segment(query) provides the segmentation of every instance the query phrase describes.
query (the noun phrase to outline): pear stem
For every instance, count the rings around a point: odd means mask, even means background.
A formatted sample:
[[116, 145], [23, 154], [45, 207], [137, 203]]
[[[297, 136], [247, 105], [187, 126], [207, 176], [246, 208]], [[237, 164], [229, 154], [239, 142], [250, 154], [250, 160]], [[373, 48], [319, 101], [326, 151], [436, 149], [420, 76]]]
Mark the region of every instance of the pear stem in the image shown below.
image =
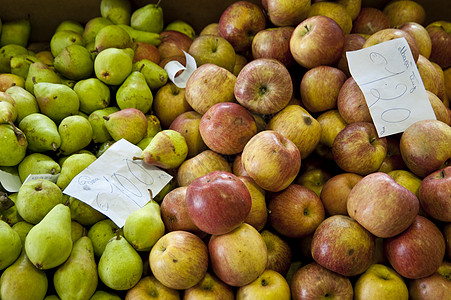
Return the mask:
[[5, 211], [10, 208], [14, 206], [15, 204], [8, 196], [5, 192], [1, 192], [0, 190], [0, 211]]
[[160, 4], [160, 2], [163, 0], [158, 0], [158, 2], [156, 4], [156, 8], [158, 8]]
[[107, 121], [110, 119], [108, 116], [103, 116], [103, 119]]
[[143, 158], [141, 157], [137, 157], [135, 156], [131, 159], [136, 160], [143, 160]]

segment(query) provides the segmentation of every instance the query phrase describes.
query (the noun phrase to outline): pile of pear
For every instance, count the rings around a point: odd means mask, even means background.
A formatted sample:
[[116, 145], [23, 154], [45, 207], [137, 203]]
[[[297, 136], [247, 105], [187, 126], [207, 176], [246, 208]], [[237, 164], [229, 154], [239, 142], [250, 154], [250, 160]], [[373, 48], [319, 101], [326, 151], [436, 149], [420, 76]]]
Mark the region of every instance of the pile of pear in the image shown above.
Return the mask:
[[[178, 167], [187, 157], [188, 149], [184, 138], [178, 131], [163, 129], [153, 110], [154, 97], [160, 88], [172, 85], [165, 70], [156, 62], [149, 59], [136, 59], [137, 42], [159, 47], [162, 29], [193, 30], [187, 22], [179, 21], [165, 26], [162, 9], [158, 4], [148, 4], [133, 11], [129, 0], [101, 0], [100, 15], [83, 24], [70, 20], [62, 22], [55, 30], [50, 41], [43, 43], [30, 43], [31, 23], [29, 19], [0, 22], [0, 171], [19, 176], [22, 185], [17, 193], [8, 192], [0, 183], [0, 299], [120, 299], [115, 291], [126, 291], [135, 285], [142, 276], [145, 262], [141, 254], [149, 250], [165, 232], [158, 202], [175, 186], [172, 181], [146, 205], [128, 217], [125, 226], [120, 228], [104, 215], [85, 203], [62, 193], [73, 178], [93, 162], [118, 140], [124, 139], [142, 149], [142, 155], [135, 158], [168, 170]], [[32, 174], [59, 175], [54, 177], [25, 180]]]

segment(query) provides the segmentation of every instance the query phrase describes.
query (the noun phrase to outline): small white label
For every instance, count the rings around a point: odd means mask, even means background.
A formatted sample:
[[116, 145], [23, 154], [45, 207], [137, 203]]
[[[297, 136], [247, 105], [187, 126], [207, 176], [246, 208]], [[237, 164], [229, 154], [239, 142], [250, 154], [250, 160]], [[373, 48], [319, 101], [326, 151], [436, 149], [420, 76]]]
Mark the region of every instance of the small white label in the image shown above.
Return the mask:
[[22, 184], [22, 183], [19, 176], [14, 174], [9, 173], [2, 170], [0, 170], [0, 182], [4, 189], [9, 192], [13, 193], [18, 192]]
[[172, 176], [154, 166], [146, 164], [141, 160], [133, 160], [133, 157], [140, 157], [142, 152], [140, 148], [124, 139], [121, 139], [108, 148], [101, 156], [85, 169], [77, 175], [65, 189], [63, 193], [76, 198], [86, 203], [107, 216], [117, 225], [121, 227], [125, 224], [125, 220], [131, 213], [140, 208], [150, 201], [150, 196], [149, 189], [153, 195], [157, 195], [162, 189], [172, 178]]
[[402, 132], [415, 122], [427, 119], [437, 119], [429, 100], [410, 48], [405, 38], [398, 38], [355, 51], [346, 52], [350, 72], [363, 93], [379, 137], [382, 137]]
[[[180, 62], [176, 61], [171, 61], [166, 64], [164, 68], [168, 75], [168, 77], [177, 87], [181, 88], [185, 88], [188, 80], [192, 73], [196, 70], [197, 66], [195, 59], [190, 55], [184, 51], [183, 51], [186, 58], [186, 67], [181, 64]], [[183, 72], [176, 77], [174, 76], [183, 69]]]
[[25, 179], [23, 183], [25, 183], [28, 181], [38, 179], [43, 179], [48, 180], [54, 183], [56, 183], [59, 176], [59, 172], [58, 174], [53, 174], [55, 175], [49, 174], [29, 174], [26, 179]]

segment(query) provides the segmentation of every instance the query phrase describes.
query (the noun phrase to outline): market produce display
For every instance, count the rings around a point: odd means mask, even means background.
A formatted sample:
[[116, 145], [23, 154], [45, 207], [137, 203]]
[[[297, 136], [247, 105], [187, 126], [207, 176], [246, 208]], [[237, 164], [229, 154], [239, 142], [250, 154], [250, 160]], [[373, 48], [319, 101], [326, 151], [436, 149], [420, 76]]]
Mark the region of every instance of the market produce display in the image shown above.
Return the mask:
[[[99, 0], [98, 14], [86, 22], [66, 20], [55, 26], [48, 41], [34, 41], [31, 19], [13, 19], [0, 15], [0, 300], [53, 299], [259, 299], [451, 299], [451, 20], [428, 20], [428, 9], [414, 0], [389, 0], [376, 7], [365, 6], [361, 0], [316, 1], [308, 0], [233, 1], [215, 22], [195, 28], [188, 19], [166, 20], [164, 0], [140, 5], [131, 0]], [[411, 93], [424, 86], [424, 101], [435, 118], [419, 119], [395, 134], [385, 135], [371, 115], [371, 107], [345, 53], [378, 45], [401, 37], [407, 45], [398, 52], [407, 69], [416, 66], [420, 78], [410, 75]], [[107, 194], [88, 194], [99, 179], [83, 177], [85, 194], [79, 199], [72, 194], [72, 181], [124, 142], [137, 151], [123, 154], [121, 162], [112, 160], [102, 166], [125, 164], [134, 178], [126, 178], [120, 171], [105, 179], [111, 192]], [[126, 196], [135, 209], [126, 216], [114, 198]], [[151, 188], [141, 191], [132, 182], [150, 185], [159, 180], [166, 180], [154, 195]], [[132, 168], [158, 170], [159, 178], [136, 176]], [[394, 75], [383, 55], [372, 53], [375, 67], [383, 67]], [[144, 206], [134, 201], [133, 195], [146, 199]], [[186, 68], [175, 71], [169, 67], [175, 63]], [[397, 100], [377, 93], [378, 100]], [[193, 70], [190, 58], [197, 63]]]

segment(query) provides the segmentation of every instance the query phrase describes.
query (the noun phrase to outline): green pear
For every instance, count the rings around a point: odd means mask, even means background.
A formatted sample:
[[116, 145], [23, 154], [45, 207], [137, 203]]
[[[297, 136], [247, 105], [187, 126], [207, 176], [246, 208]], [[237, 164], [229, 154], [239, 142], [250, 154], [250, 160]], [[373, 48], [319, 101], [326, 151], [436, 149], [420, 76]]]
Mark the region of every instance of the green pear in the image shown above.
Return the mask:
[[16, 202], [17, 211], [24, 220], [32, 224], [38, 224], [47, 214], [51, 210], [58, 204], [63, 204], [63, 195], [61, 189], [54, 183], [45, 179], [35, 179], [25, 182], [19, 189]]
[[42, 300], [60, 300], [60, 298], [56, 295], [48, 295]]
[[9, 95], [4, 92], [0, 92], [0, 124], [9, 124], [13, 126], [14, 126], [14, 122], [16, 121], [18, 113], [17, 106], [15, 100]]
[[84, 46], [84, 42], [83, 37], [82, 35], [72, 30], [59, 30], [61, 31], [56, 31], [52, 36], [50, 42], [50, 50], [53, 56], [53, 57], [57, 57], [62, 50], [66, 47], [73, 44]]
[[147, 130], [147, 119], [143, 112], [135, 108], [126, 108], [113, 113], [108, 116], [104, 117], [105, 121], [105, 125], [112, 138], [117, 141], [123, 138], [133, 144], [137, 144], [140, 141], [146, 136]]
[[119, 109], [115, 106], [111, 106], [103, 109], [95, 110], [89, 115], [88, 119], [91, 124], [93, 132], [93, 137], [92, 139], [94, 143], [104, 143], [110, 141], [112, 138], [105, 126], [105, 121], [103, 117], [108, 116], [112, 113], [119, 111]]
[[153, 200], [151, 200], [141, 208], [131, 213], [127, 218], [123, 228], [124, 236], [131, 245], [138, 251], [149, 251], [159, 238], [165, 234], [165, 227], [161, 217], [160, 208], [159, 204]]
[[194, 39], [196, 36], [195, 30], [194, 29], [190, 24], [183, 20], [175, 20], [171, 22], [165, 27], [164, 31], [169, 30], [173, 30], [178, 31], [183, 33], [189, 37], [194, 40]]
[[100, 29], [106, 26], [114, 24], [108, 19], [103, 17], [95, 17], [91, 19], [85, 24], [84, 30], [82, 35], [86, 45], [95, 41], [95, 38]]
[[74, 87], [74, 91], [77, 93], [80, 103], [79, 110], [87, 114], [91, 114], [93, 111], [106, 108], [110, 104], [111, 95], [109, 87], [97, 78], [88, 78], [77, 82]]
[[32, 62], [29, 67], [28, 72], [25, 83], [25, 89], [31, 93], [36, 96], [34, 90], [34, 85], [37, 83], [42, 82], [59, 84], [62, 83], [61, 77], [52, 69], [44, 63], [40, 61]]
[[0, 73], [11, 73], [11, 69], [10, 62], [12, 57], [24, 54], [29, 54], [28, 50], [23, 46], [14, 44], [7, 44], [9, 45], [5, 45], [0, 48]]
[[132, 72], [134, 51], [130, 48], [121, 49], [117, 48], [107, 48], [98, 54], [95, 59], [94, 64], [94, 70], [97, 78], [106, 84], [111, 85], [120, 85], [128, 76]]
[[100, 157], [107, 149], [115, 143], [115, 141], [108, 141], [101, 144], [100, 144], [97, 148], [96, 154], [95, 152], [96, 157]]
[[0, 245], [0, 270], [4, 270], [9, 266], [17, 259], [20, 254], [22, 249], [22, 245], [20, 237], [18, 233], [12, 229], [10, 225], [5, 222], [0, 220], [0, 240], [2, 241]]
[[112, 24], [114, 25], [108, 25], [99, 30], [96, 36], [95, 41], [95, 48], [98, 53], [108, 48], [120, 48], [118, 49], [131, 48], [132, 46], [132, 41], [130, 36], [128, 32], [118, 25]]
[[80, 22], [73, 20], [65, 20], [60, 23], [59, 24], [55, 30], [55, 32], [56, 32], [64, 30], [71, 30], [78, 33], [78, 34], [82, 35], [84, 31], [84, 27]]
[[13, 98], [16, 103], [17, 111], [17, 118], [15, 122], [20, 123], [23, 118], [30, 114], [39, 112], [39, 108], [38, 104], [34, 95], [29, 92], [24, 88], [19, 86], [11, 86], [4, 92], [9, 95]]
[[11, 73], [20, 76], [25, 79], [27, 77], [30, 65], [38, 60], [39, 59], [34, 56], [29, 54], [20, 54], [22, 55], [17, 55], [11, 58], [10, 63]]
[[25, 135], [20, 129], [14, 127], [9, 124], [0, 124], [0, 166], [15, 166], [19, 164], [25, 156], [28, 144]]
[[94, 294], [89, 300], [121, 300], [121, 298], [117, 295], [113, 293], [104, 291], [102, 290], [97, 290]]
[[55, 123], [59, 123], [66, 117], [77, 114], [79, 110], [79, 101], [78, 96], [75, 91], [66, 85], [62, 84], [42, 82], [37, 82], [34, 87], [34, 94], [38, 103], [41, 112], [51, 118]]
[[73, 243], [74, 243], [80, 239], [81, 238], [85, 236], [87, 232], [85, 227], [76, 221], [72, 219], [71, 224], [71, 236]]
[[69, 256], [72, 250], [71, 221], [70, 211], [69, 207], [63, 204], [57, 204], [43, 219], [30, 230], [25, 240], [25, 251], [30, 260], [36, 268], [45, 270], [56, 267], [64, 263]]
[[156, 4], [148, 4], [144, 6], [137, 9], [132, 13], [130, 23], [131, 27], [135, 28], [135, 29], [149, 32], [160, 33], [163, 31], [164, 26], [163, 9], [159, 4], [161, 0]]
[[139, 42], [143, 42], [151, 44], [155, 46], [159, 46], [161, 43], [161, 38], [159, 33], [157, 33], [145, 31], [135, 29], [129, 25], [123, 24], [119, 24], [120, 27], [127, 31], [133, 41]]
[[127, 78], [120, 86], [116, 93], [116, 103], [120, 109], [131, 108], [135, 108], [141, 110], [145, 115], [152, 107], [153, 99], [153, 95], [151, 90], [147, 84], [145, 76], [139, 71], [133, 71]]
[[141, 278], [143, 270], [143, 262], [140, 256], [137, 252], [122, 235], [118, 235], [109, 240], [99, 260], [98, 267], [98, 272], [100, 280], [107, 286], [115, 290], [127, 290], [133, 287]]
[[85, 153], [76, 153], [67, 157], [61, 165], [61, 171], [56, 183], [62, 191], [67, 187], [74, 177], [77, 175], [97, 159], [94, 155]]
[[144, 150], [150, 143], [153, 138], [154, 137], [144, 137], [141, 141], [136, 144], [141, 150]]
[[177, 187], [177, 181], [173, 178], [168, 182], [156, 196], [155, 194], [154, 201], [161, 203], [166, 195], [171, 191]]
[[63, 263], [54, 273], [53, 281], [56, 292], [61, 299], [88, 299], [93, 295], [96, 290], [98, 282], [97, 267], [94, 256], [93, 248], [91, 240], [86, 235], [75, 242], [73, 246], [72, 252], [66, 262]]
[[[1, 219], [2, 220], [11, 226], [13, 226], [19, 222], [24, 221], [22, 217], [20, 215], [17, 210], [17, 208], [15, 205], [2, 212], [0, 220]], [[14, 202], [14, 204], [17, 198], [17, 192], [9, 195], [8, 194], [8, 198]]]
[[46, 115], [39, 113], [32, 113], [27, 116], [20, 121], [19, 125], [19, 129], [23, 131], [27, 138], [28, 144], [28, 149], [33, 152], [56, 151], [61, 145], [61, 138], [56, 125], [54, 121]]
[[133, 71], [140, 71], [144, 76], [148, 85], [151, 90], [156, 90], [166, 84], [168, 80], [168, 75], [166, 71], [160, 66], [154, 62], [150, 60], [146, 59], [142, 59], [137, 61], [133, 64]]
[[69, 155], [78, 151], [84, 148], [90, 144], [92, 140], [93, 131], [90, 123], [87, 118], [77, 115], [72, 116], [68, 116], [62, 120], [58, 127], [58, 131], [61, 137], [61, 144], [60, 149], [61, 153], [65, 155]]
[[110, 219], [105, 219], [99, 221], [92, 225], [88, 231], [87, 235], [91, 240], [93, 244], [94, 252], [96, 257], [100, 258], [109, 240], [116, 236], [117, 232], [122, 230]]
[[23, 47], [27, 47], [30, 36], [31, 30], [31, 24], [30, 19], [17, 19], [19, 20], [14, 20], [3, 23], [0, 38], [0, 46], [4, 46], [10, 44], [14, 44], [19, 45]]
[[51, 157], [45, 154], [36, 152], [28, 154], [19, 164], [18, 167], [18, 175], [23, 183], [27, 177], [31, 174], [48, 174], [52, 175], [59, 174], [61, 169], [60, 165]]
[[177, 168], [185, 159], [188, 153], [188, 149], [185, 138], [178, 131], [168, 129], [159, 132], [155, 135], [148, 146], [143, 150], [140, 158], [134, 157], [134, 159], [143, 159], [145, 163], [157, 166], [166, 169]]
[[28, 233], [34, 225], [25, 221], [19, 221], [12, 226], [12, 229], [18, 233], [21, 240], [22, 245], [24, 245], [25, 241], [25, 237], [29, 234]]
[[107, 217], [95, 209], [91, 206], [73, 197], [69, 197], [69, 205], [71, 212], [72, 219], [85, 226], [91, 226], [101, 220], [105, 219]]
[[30, 261], [25, 252], [23, 250], [16, 261], [3, 272], [0, 279], [0, 299], [23, 300], [39, 300], [44, 299], [48, 289], [48, 281], [46, 273], [42, 270], [37, 269]]
[[100, 5], [100, 12], [102, 17], [109, 19], [112, 23], [117, 24], [130, 24], [130, 18], [132, 9], [131, 4], [128, 0], [101, 0]]
[[66, 47], [55, 57], [54, 62], [54, 66], [55, 70], [67, 78], [75, 81], [85, 79], [89, 77], [93, 72], [93, 61], [90, 52], [83, 46], [77, 44], [73, 44]]

